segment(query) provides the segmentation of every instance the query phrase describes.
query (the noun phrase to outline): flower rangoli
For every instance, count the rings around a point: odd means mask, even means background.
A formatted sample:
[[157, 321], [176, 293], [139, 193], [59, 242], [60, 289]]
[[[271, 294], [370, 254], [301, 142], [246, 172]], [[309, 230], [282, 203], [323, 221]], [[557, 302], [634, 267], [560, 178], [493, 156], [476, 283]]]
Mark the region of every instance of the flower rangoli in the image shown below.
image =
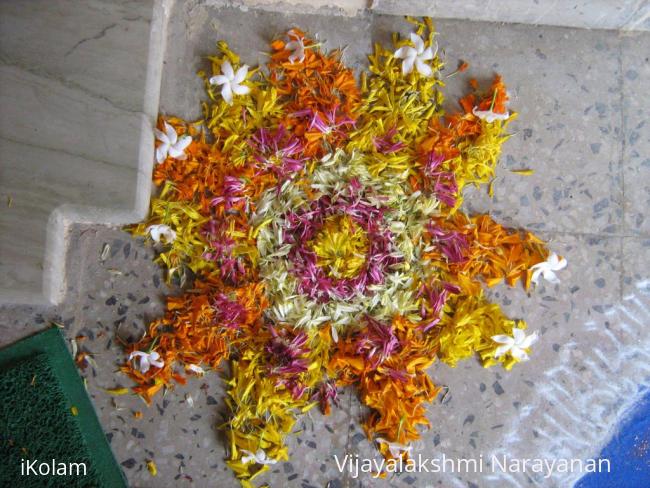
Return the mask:
[[[487, 215], [465, 215], [461, 207], [464, 186], [491, 186], [508, 125], [517, 115], [508, 109], [508, 93], [499, 75], [484, 88], [472, 79], [456, 113], [443, 113], [443, 66], [431, 20], [408, 19], [415, 30], [407, 39], [394, 35], [391, 48], [378, 45], [369, 57], [369, 69], [358, 77], [343, 63], [340, 49], [326, 54], [312, 38], [295, 28], [270, 44], [270, 59], [264, 67], [248, 69], [223, 41], [211, 59], [212, 73], [202, 73], [208, 98], [203, 104], [203, 119], [191, 122], [161, 115], [153, 180], [159, 189], [147, 221], [129, 229], [152, 240], [158, 251], [157, 259], [183, 291], [167, 298], [166, 314], [151, 323], [142, 339], [126, 348], [131, 355], [121, 369], [137, 383], [133, 390], [149, 402], [158, 392], [191, 375], [209, 374], [227, 365], [227, 399], [230, 416], [224, 427], [228, 441], [228, 463], [243, 485], [275, 463], [290, 458], [285, 442], [299, 416], [315, 406], [328, 415], [341, 387], [352, 385], [370, 412], [362, 421], [366, 434], [385, 458], [409, 457], [411, 443], [429, 423], [424, 410], [440, 390], [426, 372], [436, 360], [451, 365], [476, 355], [485, 367], [499, 364], [506, 369], [528, 358], [537, 333], [527, 334], [525, 321], [508, 318], [483, 290], [502, 282], [527, 288], [540, 278], [556, 280], [554, 272], [567, 264], [531, 233], [502, 226]], [[452, 74], [466, 77], [464, 62]]]

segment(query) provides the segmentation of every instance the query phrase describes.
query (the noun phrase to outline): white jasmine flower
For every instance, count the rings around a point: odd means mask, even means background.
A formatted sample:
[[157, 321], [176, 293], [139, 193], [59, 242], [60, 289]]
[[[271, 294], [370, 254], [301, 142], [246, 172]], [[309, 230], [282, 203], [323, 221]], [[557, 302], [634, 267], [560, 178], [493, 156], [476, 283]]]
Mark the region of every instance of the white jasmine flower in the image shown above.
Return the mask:
[[191, 136], [185, 135], [179, 139], [174, 127], [164, 121], [165, 133], [156, 128], [154, 130], [157, 140], [161, 142], [156, 149], [156, 159], [158, 163], [164, 162], [168, 156], [178, 159], [185, 159], [185, 150], [192, 141]]
[[551, 283], [559, 283], [560, 281], [555, 274], [555, 271], [558, 271], [566, 267], [568, 263], [565, 258], [560, 258], [556, 253], [552, 253], [545, 262], [539, 263], [534, 265], [530, 268], [533, 272], [531, 279], [533, 283], [537, 284], [540, 276]]
[[496, 335], [491, 337], [492, 340], [502, 345], [497, 347], [494, 357], [497, 359], [505, 354], [509, 352], [514, 358], [520, 361], [527, 361], [529, 358], [525, 350], [531, 346], [538, 338], [537, 333], [526, 335], [523, 329], [517, 328], [513, 328], [513, 337], [506, 335]]
[[221, 94], [225, 101], [230, 105], [232, 105], [233, 99], [233, 93], [237, 95], [244, 95], [250, 93], [250, 87], [241, 84], [246, 78], [248, 71], [248, 66], [246, 65], [241, 66], [235, 74], [232, 66], [228, 60], [225, 60], [221, 66], [221, 70], [222, 74], [213, 76], [209, 79], [209, 83], [215, 85], [222, 85]]
[[139, 363], [139, 369], [143, 374], [147, 373], [150, 368], [150, 366], [154, 366], [158, 368], [162, 368], [164, 366], [164, 362], [156, 351], [152, 351], [149, 353], [141, 351], [133, 351], [129, 356], [129, 361], [136, 359]]
[[241, 463], [246, 464], [253, 462], [263, 465], [270, 465], [278, 463], [275, 459], [268, 458], [264, 450], [260, 448], [255, 454], [243, 449], [240, 451], [246, 455], [241, 458]]
[[496, 113], [492, 110], [483, 110], [485, 111], [478, 110], [478, 107], [473, 107], [472, 113], [480, 119], [485, 120], [490, 124], [496, 120], [506, 120], [511, 116], [507, 110], [505, 113]]
[[203, 376], [205, 374], [205, 370], [199, 366], [194, 364], [191, 364], [186, 366], [187, 370], [191, 371], [199, 376]]
[[402, 66], [402, 73], [405, 75], [411, 72], [414, 66], [421, 75], [428, 77], [432, 75], [432, 68], [425, 62], [434, 58], [437, 52], [438, 48], [436, 43], [435, 49], [431, 46], [425, 49], [423, 39], [415, 33], [411, 33], [410, 38], [415, 47], [404, 46], [396, 50], [394, 54], [395, 58], [403, 59]]
[[185, 400], [188, 407], [193, 408], [194, 404], [194, 402], [193, 397], [189, 394], [185, 394]]
[[287, 33], [292, 40], [285, 45], [285, 49], [286, 49], [292, 52], [288, 59], [292, 64], [297, 61], [298, 62], [303, 62], [305, 57], [305, 49], [304, 45], [303, 38], [298, 35], [295, 31], [291, 30]]
[[176, 235], [175, 231], [168, 226], [164, 224], [158, 224], [156, 225], [152, 225], [147, 228], [147, 233], [149, 233], [153, 241], [157, 243], [161, 242], [162, 237], [166, 243], [172, 243], [176, 239]]
[[375, 442], [387, 445], [390, 453], [393, 458], [397, 458], [401, 457], [402, 453], [406, 452], [409, 457], [412, 451], [413, 447], [411, 446], [389, 441], [386, 439], [378, 437]]

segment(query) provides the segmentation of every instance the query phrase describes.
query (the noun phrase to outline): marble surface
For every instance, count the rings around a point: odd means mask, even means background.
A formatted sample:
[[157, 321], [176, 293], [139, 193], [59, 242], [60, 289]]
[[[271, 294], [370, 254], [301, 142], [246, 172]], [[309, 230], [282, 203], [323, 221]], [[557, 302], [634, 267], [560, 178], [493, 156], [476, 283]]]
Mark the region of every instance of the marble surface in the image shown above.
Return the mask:
[[[414, 449], [425, 457], [471, 458], [507, 452], [516, 457], [593, 457], [612, 434], [616, 422], [636, 396], [640, 385], [650, 386], [650, 236], [647, 212], [648, 131], [643, 124], [648, 109], [646, 92], [650, 89], [649, 35], [443, 20], [436, 23], [451, 72], [460, 58], [471, 62], [468, 74], [447, 79], [449, 92], [458, 94], [469, 76], [486, 77], [497, 71], [503, 74], [514, 95], [512, 106], [521, 114], [511, 128], [515, 134], [505, 146], [492, 201], [483, 192], [466, 195], [466, 209], [491, 211], [501, 222], [534, 229], [570, 262], [558, 285], [543, 284], [528, 294], [520, 289], [494, 288], [489, 293], [511, 316], [526, 319], [531, 329], [541, 332], [530, 361], [506, 372], [499, 368], [484, 369], [472, 359], [451, 368], [437, 363], [431, 370], [432, 379], [450, 390], [427, 409], [432, 425]], [[134, 396], [111, 397], [103, 388], [129, 385], [129, 381], [114, 372], [124, 357], [117, 338], [137, 336], [147, 322], [161, 313], [164, 294], [175, 292], [165, 286], [161, 269], [151, 262], [155, 250], [116, 228], [82, 225], [71, 228], [66, 300], [60, 306], [5, 306], [0, 308], [0, 343], [7, 343], [56, 322], [64, 325], [68, 339], [76, 339], [78, 348], [91, 353], [95, 362], [82, 371], [88, 382], [88, 390], [115, 453], [132, 487], [238, 486], [224, 462], [224, 438], [217, 426], [225, 415], [223, 383], [216, 373], [159, 396], [150, 409]], [[385, 40], [389, 32], [408, 28], [400, 17], [370, 15], [354, 18], [257, 12], [186, 2], [173, 9], [161, 91], [161, 111], [191, 117], [203, 93], [194, 73], [217, 39], [226, 38], [249, 64], [260, 60], [269, 36], [295, 25], [316, 31], [332, 46], [350, 43], [349, 60], [363, 67], [362, 53], [372, 42]], [[260, 481], [275, 487], [471, 487], [571, 487], [572, 476], [558, 474], [546, 480], [532, 473], [507, 475], [484, 473], [405, 473], [383, 480], [338, 470], [334, 456], [356, 455], [379, 459], [359, 426], [364, 412], [353, 392], [345, 390], [341, 404], [328, 419], [316, 412], [302, 418], [290, 443], [291, 461], [274, 466]], [[518, 176], [509, 170], [524, 167], [536, 170], [531, 177]], [[152, 458], [160, 473], [153, 479], [145, 466]]]
[[157, 114], [163, 46], [163, 3], [152, 1], [40, 1], [7, 1], [0, 4], [0, 199], [0, 273], [4, 278], [0, 287], [0, 303], [39, 303], [60, 301], [64, 293], [65, 273], [63, 265], [70, 222], [124, 223], [139, 219], [147, 212], [152, 162], [152, 124]]

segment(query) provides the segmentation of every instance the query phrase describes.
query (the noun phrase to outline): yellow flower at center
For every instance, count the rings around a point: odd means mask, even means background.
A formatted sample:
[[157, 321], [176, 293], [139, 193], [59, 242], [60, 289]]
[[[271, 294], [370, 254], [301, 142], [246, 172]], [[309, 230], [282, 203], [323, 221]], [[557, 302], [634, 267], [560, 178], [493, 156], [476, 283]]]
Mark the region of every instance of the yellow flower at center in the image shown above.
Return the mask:
[[325, 219], [324, 224], [316, 236], [309, 244], [317, 256], [317, 265], [326, 269], [329, 275], [337, 279], [352, 278], [358, 274], [365, 262], [369, 245], [367, 236], [364, 230], [347, 215], [334, 215]]

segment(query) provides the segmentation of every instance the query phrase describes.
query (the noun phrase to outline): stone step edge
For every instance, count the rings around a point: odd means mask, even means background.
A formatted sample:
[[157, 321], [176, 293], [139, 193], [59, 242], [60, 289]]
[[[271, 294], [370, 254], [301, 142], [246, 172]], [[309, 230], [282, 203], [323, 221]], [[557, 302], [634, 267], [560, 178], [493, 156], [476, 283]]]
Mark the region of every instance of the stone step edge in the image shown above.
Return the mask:
[[148, 215], [152, 186], [151, 176], [154, 158], [154, 136], [153, 131], [158, 115], [163, 63], [167, 38], [167, 28], [169, 17], [174, 0], [154, 0], [150, 27], [145, 84], [145, 93], [141, 118], [140, 143], [139, 147], [136, 190], [131, 210], [105, 208], [86, 205], [63, 204], [53, 210], [48, 219], [46, 232], [45, 253], [43, 263], [42, 286], [41, 292], [9, 289], [0, 286], [0, 305], [18, 304], [29, 305], [55, 305], [61, 303], [66, 294], [68, 278], [65, 265], [71, 226], [75, 224], [90, 224], [121, 225], [138, 222]]

